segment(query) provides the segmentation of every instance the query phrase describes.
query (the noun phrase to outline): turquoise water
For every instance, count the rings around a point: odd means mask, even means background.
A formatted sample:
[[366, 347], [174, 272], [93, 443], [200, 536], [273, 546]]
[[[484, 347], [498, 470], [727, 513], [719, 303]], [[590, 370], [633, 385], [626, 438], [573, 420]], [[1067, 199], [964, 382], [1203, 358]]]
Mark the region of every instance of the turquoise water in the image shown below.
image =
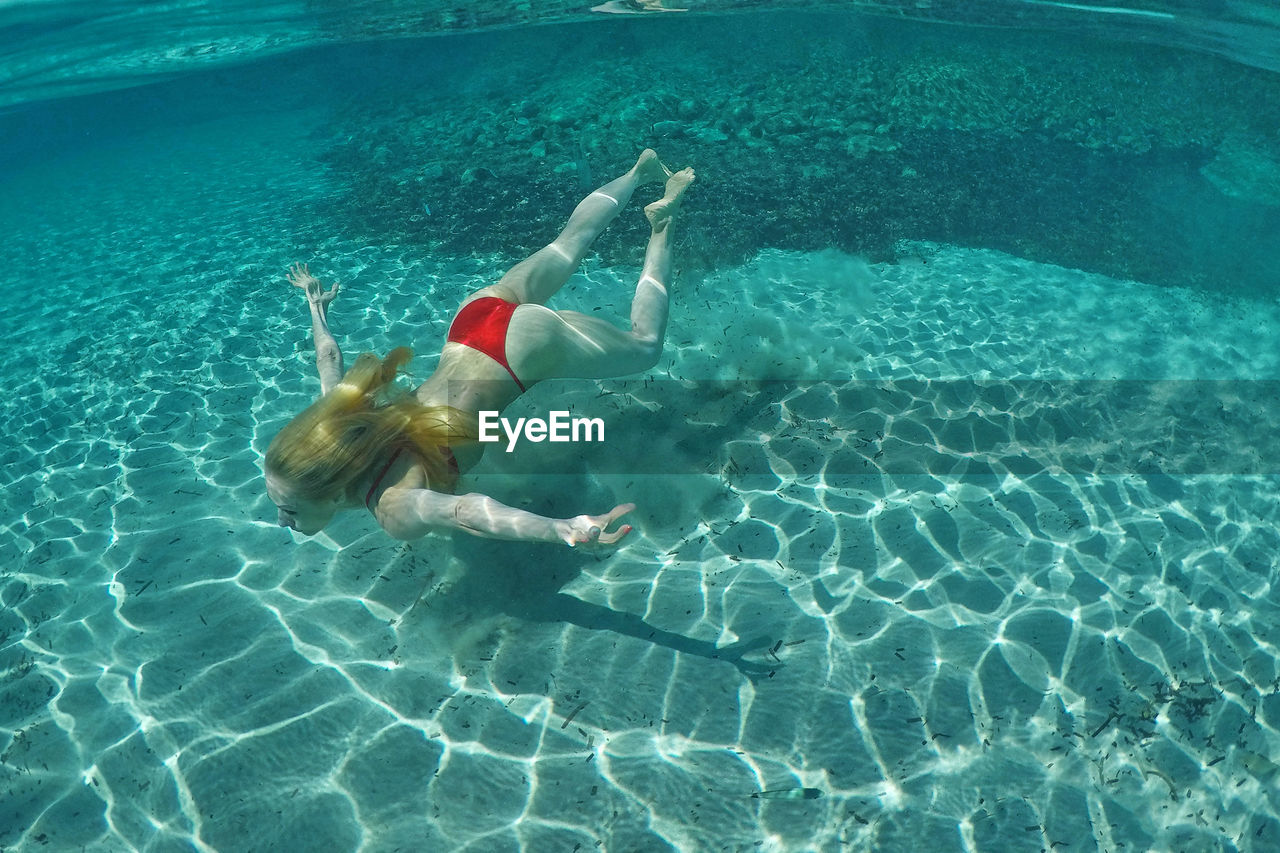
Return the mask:
[[[1110, 11], [1058, 30], [1056, 17], [998, 30], [841, 15], [672, 15], [531, 26], [533, 14], [497, 8], [448, 29], [521, 24], [508, 32], [364, 42], [401, 19], [381, 17], [360, 39], [327, 24], [304, 38], [298, 10], [226, 13], [218, 29], [256, 63], [192, 69], [190, 42], [127, 4], [89, 28], [9, 22], [0, 204], [6, 435], [0, 521], [0, 848], [20, 850], [1270, 850], [1280, 848], [1277, 469], [1273, 423], [1280, 358], [1275, 254], [1280, 190], [1274, 71], [1256, 38], [1268, 22], [1148, 6], [1175, 22], [1139, 31]], [[637, 532], [612, 554], [442, 536], [399, 544], [353, 512], [310, 539], [278, 527], [259, 468], [267, 442], [317, 391], [305, 306], [282, 276], [295, 260], [344, 285], [330, 319], [347, 355], [411, 344], [426, 377], [454, 306], [559, 226], [585, 188], [621, 170], [644, 144], [700, 174], [686, 205], [667, 349], [645, 377], [541, 384], [509, 409], [516, 416], [562, 407], [606, 419], [605, 444], [488, 454], [463, 487], [556, 518], [634, 500]], [[554, 304], [624, 318], [645, 234], [639, 193]], [[79, 76], [38, 57], [94, 54]], [[752, 798], [754, 792], [802, 788], [816, 798]]]

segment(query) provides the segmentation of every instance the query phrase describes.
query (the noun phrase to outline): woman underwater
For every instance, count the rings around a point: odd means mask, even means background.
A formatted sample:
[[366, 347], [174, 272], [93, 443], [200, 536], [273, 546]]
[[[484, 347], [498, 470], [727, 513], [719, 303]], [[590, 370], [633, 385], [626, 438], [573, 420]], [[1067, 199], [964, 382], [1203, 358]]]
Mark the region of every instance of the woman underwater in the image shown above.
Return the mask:
[[[409, 348], [395, 348], [383, 359], [366, 352], [344, 373], [343, 356], [327, 325], [327, 309], [340, 288], [335, 283], [327, 292], [305, 266], [292, 266], [288, 281], [305, 291], [309, 303], [322, 396], [291, 421], [270, 443], [264, 462], [268, 494], [279, 510], [278, 523], [308, 535], [319, 532], [339, 510], [365, 506], [392, 537], [409, 540], [434, 531], [462, 530], [478, 536], [532, 542], [563, 542], [571, 546], [615, 544], [632, 530], [631, 525], [609, 526], [635, 507], [625, 503], [602, 515], [552, 519], [509, 507], [481, 494], [452, 494], [458, 476], [478, 463], [484, 447], [475, 441], [475, 424], [479, 411], [501, 411], [534, 383], [551, 378], [606, 378], [639, 372], [655, 366], [661, 352], [668, 318], [672, 229], [683, 195], [696, 176], [691, 168], [672, 174], [648, 148], [630, 171], [596, 190], [577, 205], [562, 233], [551, 243], [510, 269], [500, 280], [463, 300], [451, 323], [436, 371], [410, 395], [387, 395], [399, 368], [413, 356]], [[550, 310], [544, 304], [569, 279], [594, 241], [641, 185], [665, 180], [665, 196], [643, 209], [652, 229], [630, 313], [630, 332], [580, 312]]]

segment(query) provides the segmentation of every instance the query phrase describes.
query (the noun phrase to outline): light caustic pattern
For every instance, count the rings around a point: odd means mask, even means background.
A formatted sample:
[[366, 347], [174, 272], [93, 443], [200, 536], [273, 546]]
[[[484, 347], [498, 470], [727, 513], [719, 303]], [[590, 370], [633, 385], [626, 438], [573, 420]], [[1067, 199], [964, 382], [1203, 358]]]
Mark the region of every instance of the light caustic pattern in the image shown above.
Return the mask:
[[[266, 273], [274, 258], [248, 258], [253, 272], [165, 303], [138, 289], [69, 330], [55, 311], [24, 313], [17, 361], [36, 367], [0, 404], [11, 439], [5, 450], [0, 636], [0, 845], [121, 849], [638, 849], [1024, 849], [1090, 843], [1106, 849], [1267, 849], [1280, 835], [1276, 814], [1276, 483], [1259, 458], [1233, 446], [1218, 461], [1233, 471], [1148, 476], [1151, 453], [1181, 450], [1167, 408], [1148, 409], [1147, 438], [1119, 451], [1088, 446], [1086, 431], [1029, 442], [1014, 433], [1054, 408], [1041, 381], [1065, 378], [1259, 379], [1274, 375], [1275, 312], [1092, 278], [992, 254], [920, 246], [930, 262], [861, 268], [838, 256], [767, 254], [740, 270], [681, 282], [660, 381], [540, 385], [521, 406], [590, 412], [624, 435], [626, 412], [656, 418], [645, 442], [606, 443], [573, 459], [546, 445], [488, 458], [475, 483], [507, 503], [561, 516], [635, 499], [639, 530], [625, 550], [600, 559], [568, 550], [461, 539], [395, 544], [354, 514], [305, 542], [276, 527], [257, 465], [270, 434], [315, 392], [300, 309]], [[409, 340], [425, 353], [443, 330], [445, 308], [485, 278], [481, 262], [434, 263], [337, 243], [322, 247], [348, 282], [334, 320], [350, 349], [380, 349]], [[630, 271], [590, 269], [565, 293], [569, 301], [624, 308]], [[1144, 412], [1111, 410], [1113, 392], [1089, 403], [1108, 437], [1133, 433]], [[752, 799], [751, 792], [802, 787], [821, 790], [817, 800]], [[542, 458], [564, 466], [557, 475], [512, 476]], [[1097, 388], [1077, 385], [1075, 407]]]

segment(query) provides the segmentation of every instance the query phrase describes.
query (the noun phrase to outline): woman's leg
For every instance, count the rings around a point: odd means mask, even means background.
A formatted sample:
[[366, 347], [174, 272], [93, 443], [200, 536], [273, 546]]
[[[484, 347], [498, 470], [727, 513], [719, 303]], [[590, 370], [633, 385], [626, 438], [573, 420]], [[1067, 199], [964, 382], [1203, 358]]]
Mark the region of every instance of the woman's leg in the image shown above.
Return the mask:
[[652, 227], [642, 271], [631, 306], [629, 332], [597, 317], [570, 311], [553, 311], [539, 305], [522, 306], [513, 316], [507, 339], [507, 355], [515, 374], [529, 382], [550, 378], [601, 378], [636, 373], [654, 366], [660, 355], [667, 325], [674, 221], [684, 192], [695, 177], [692, 169], [685, 169], [669, 178], [664, 198], [644, 208]]
[[653, 149], [645, 149], [631, 170], [594, 191], [578, 204], [565, 227], [555, 240], [509, 270], [497, 284], [480, 291], [471, 298], [483, 295], [499, 296], [519, 304], [532, 303], [544, 304], [568, 279], [578, 267], [592, 243], [629, 201], [635, 189], [642, 184], [666, 179], [671, 173], [662, 164]]

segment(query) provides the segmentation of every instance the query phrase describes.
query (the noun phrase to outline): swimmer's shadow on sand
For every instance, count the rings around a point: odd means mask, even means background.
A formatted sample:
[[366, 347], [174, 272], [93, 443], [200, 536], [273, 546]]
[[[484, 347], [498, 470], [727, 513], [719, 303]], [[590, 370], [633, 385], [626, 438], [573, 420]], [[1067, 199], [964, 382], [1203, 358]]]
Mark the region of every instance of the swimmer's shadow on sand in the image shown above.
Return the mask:
[[519, 543], [472, 539], [455, 542], [454, 556], [468, 568], [454, 582], [449, 596], [496, 614], [528, 622], [571, 624], [592, 631], [606, 631], [640, 640], [682, 654], [729, 663], [750, 680], [773, 675], [783, 664], [745, 660], [748, 654], [762, 650], [766, 656], [774, 640], [767, 636], [753, 637], [725, 647], [657, 627], [634, 614], [590, 603], [559, 590], [598, 558], [588, 553], [559, 551], [553, 554]]

